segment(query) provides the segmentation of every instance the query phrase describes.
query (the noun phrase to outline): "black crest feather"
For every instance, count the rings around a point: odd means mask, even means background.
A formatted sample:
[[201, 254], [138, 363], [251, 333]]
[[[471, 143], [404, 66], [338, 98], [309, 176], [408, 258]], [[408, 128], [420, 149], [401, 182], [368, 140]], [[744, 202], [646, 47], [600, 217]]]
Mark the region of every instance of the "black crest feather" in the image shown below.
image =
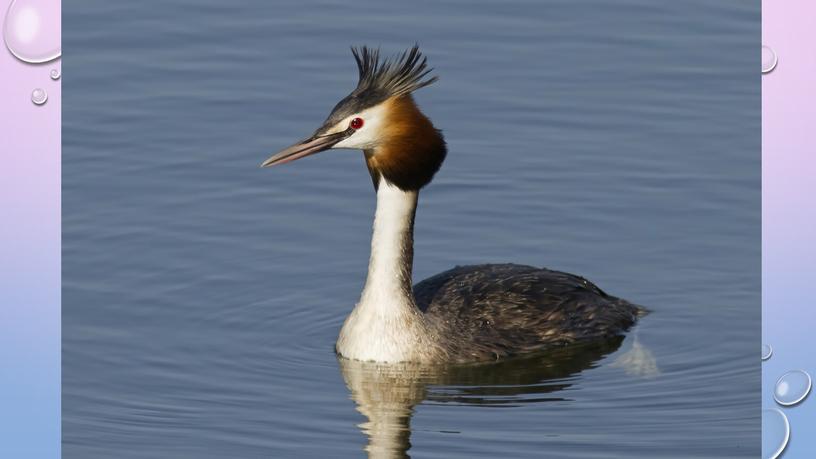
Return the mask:
[[389, 97], [407, 94], [431, 84], [437, 80], [436, 76], [425, 79], [433, 69], [427, 67], [427, 58], [420, 53], [418, 45], [414, 45], [411, 49], [404, 51], [398, 58], [379, 61], [379, 49], [372, 50], [364, 46], [359, 49], [352, 47], [352, 52], [356, 60], [359, 72], [359, 81], [354, 93], [362, 94], [370, 92]]
[[324, 132], [342, 120], [351, 115], [379, 104], [392, 97], [407, 95], [416, 90], [429, 85], [436, 81], [437, 77], [429, 77], [430, 72], [434, 69], [427, 67], [427, 58], [420, 53], [418, 44], [398, 56], [381, 60], [379, 50], [363, 46], [359, 48], [351, 47], [358, 67], [359, 79], [357, 87], [336, 105], [322, 127], [317, 131], [316, 135]]

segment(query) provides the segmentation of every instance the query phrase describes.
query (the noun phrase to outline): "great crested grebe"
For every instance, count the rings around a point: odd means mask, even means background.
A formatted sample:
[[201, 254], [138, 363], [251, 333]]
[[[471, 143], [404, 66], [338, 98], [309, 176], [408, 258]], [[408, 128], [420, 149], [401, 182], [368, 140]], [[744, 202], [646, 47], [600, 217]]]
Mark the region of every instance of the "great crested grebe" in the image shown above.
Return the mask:
[[357, 87], [336, 105], [324, 123], [312, 136], [279, 152], [263, 162], [262, 167], [279, 165], [329, 149], [362, 149], [377, 195], [377, 200], [367, 279], [359, 302], [345, 321], [336, 344], [336, 352], [343, 357], [364, 361], [437, 363], [494, 360], [507, 356], [579, 342], [609, 338], [625, 332], [645, 310], [629, 302], [609, 295], [583, 277], [553, 270], [513, 264], [490, 264], [458, 267], [424, 280], [412, 288], [413, 230], [419, 190], [430, 182], [446, 157], [447, 149], [442, 135], [416, 105], [411, 93], [436, 81], [418, 47], [414, 46], [397, 58], [380, 61], [378, 50], [351, 48], [360, 73]]

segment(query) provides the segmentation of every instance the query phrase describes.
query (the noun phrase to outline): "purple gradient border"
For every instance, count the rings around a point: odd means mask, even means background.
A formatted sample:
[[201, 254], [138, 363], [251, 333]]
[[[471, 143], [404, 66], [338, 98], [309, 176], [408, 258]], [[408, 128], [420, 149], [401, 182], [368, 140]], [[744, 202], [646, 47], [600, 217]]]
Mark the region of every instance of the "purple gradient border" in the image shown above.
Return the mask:
[[[60, 456], [61, 320], [61, 80], [53, 81], [49, 75], [52, 68], [61, 68], [61, 59], [44, 64], [30, 65], [17, 60], [0, 40], [0, 458], [55, 458]], [[38, 87], [46, 89], [49, 97], [45, 105], [37, 106], [31, 102], [31, 91]], [[0, 25], [10, 6], [11, 0], [0, 0]], [[52, 0], [54, 13], [60, 14], [61, 2]], [[61, 30], [47, 31], [59, 39]]]
[[[777, 407], [772, 396], [776, 379], [788, 370], [803, 369], [816, 376], [816, 329], [816, 300], [813, 291], [816, 284], [816, 82], [816, 34], [813, 27], [816, 16], [816, 3], [806, 0], [784, 2], [769, 0], [763, 2], [762, 41], [777, 53], [778, 63], [773, 71], [762, 76], [763, 232], [763, 342], [773, 346], [773, 356], [762, 364], [762, 407]], [[816, 457], [816, 396], [812, 395], [795, 408], [781, 408], [788, 418], [791, 426], [790, 442], [783, 456], [793, 458]]]
[[[61, 170], [60, 166], [61, 82], [50, 80], [49, 69], [60, 68], [60, 61], [38, 65], [24, 65], [0, 45], [0, 241], [0, 457], [60, 457], [60, 370]], [[816, 11], [816, 3], [804, 0], [785, 2], [763, 1], [763, 43], [773, 48], [780, 57], [776, 70], [762, 77], [763, 109], [763, 341], [774, 346], [774, 356], [763, 364], [763, 406], [774, 406], [772, 391], [776, 378], [789, 369], [803, 368], [816, 376], [816, 357], [812, 352], [816, 305], [810, 292], [816, 280], [816, 133], [816, 39], [812, 26]], [[797, 407], [785, 409], [793, 428], [790, 442], [785, 457], [816, 457], [816, 425], [816, 401], [808, 399]], [[49, 101], [39, 108], [29, 101], [32, 88], [41, 86], [49, 92]], [[11, 0], [0, 1], [0, 23], [4, 17]], [[60, 1], [54, 1], [54, 8], [60, 9]]]

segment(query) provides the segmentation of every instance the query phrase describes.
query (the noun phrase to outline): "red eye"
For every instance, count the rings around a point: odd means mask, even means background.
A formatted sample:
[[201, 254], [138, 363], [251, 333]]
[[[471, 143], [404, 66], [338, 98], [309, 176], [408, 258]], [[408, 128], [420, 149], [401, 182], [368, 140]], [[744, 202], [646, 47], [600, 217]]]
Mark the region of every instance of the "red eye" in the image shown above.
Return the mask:
[[350, 123], [350, 127], [356, 130], [361, 129], [359, 128], [363, 127], [364, 122], [362, 118], [357, 117], [357, 118], [352, 119]]

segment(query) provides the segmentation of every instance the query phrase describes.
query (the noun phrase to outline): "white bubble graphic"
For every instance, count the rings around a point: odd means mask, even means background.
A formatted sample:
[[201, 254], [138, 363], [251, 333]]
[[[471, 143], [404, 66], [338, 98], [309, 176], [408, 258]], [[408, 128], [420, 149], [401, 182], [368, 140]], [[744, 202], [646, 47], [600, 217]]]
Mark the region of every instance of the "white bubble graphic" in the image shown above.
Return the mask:
[[778, 60], [777, 56], [773, 49], [767, 46], [762, 45], [762, 50], [761, 59], [762, 67], [762, 73], [768, 73], [772, 71], [776, 67]]
[[50, 71], [50, 76], [52, 80], [58, 80], [61, 76], [61, 74], [60, 70], [55, 68]]
[[777, 381], [774, 391], [774, 398], [779, 405], [788, 406], [798, 404], [807, 397], [811, 389], [812, 383], [811, 377], [805, 370], [792, 370], [781, 376]]
[[61, 14], [60, 3], [49, 0], [13, 0], [9, 7], [3, 26], [3, 35], [6, 46], [15, 57], [27, 63], [42, 63], [51, 61], [61, 56]]
[[763, 344], [762, 347], [762, 351], [761, 358], [764, 362], [764, 360], [768, 360], [772, 355], [773, 354], [773, 350], [771, 346], [767, 344]]
[[778, 409], [763, 409], [762, 414], [762, 449], [761, 454], [763, 459], [775, 459], [782, 453], [787, 445], [790, 435], [790, 426], [786, 416]]
[[41, 88], [37, 88], [32, 91], [31, 98], [32, 102], [37, 105], [42, 105], [47, 102], [48, 97], [47, 92]]

